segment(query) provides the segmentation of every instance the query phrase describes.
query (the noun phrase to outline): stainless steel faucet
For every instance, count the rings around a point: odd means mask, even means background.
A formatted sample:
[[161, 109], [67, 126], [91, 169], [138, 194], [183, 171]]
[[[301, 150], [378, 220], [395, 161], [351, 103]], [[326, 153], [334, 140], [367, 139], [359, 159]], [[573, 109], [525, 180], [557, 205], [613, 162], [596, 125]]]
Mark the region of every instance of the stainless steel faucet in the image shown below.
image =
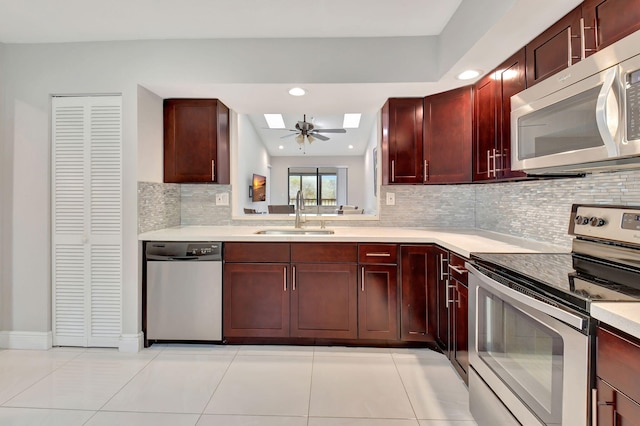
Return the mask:
[[295, 212], [295, 228], [301, 228], [304, 221], [301, 217], [301, 210], [304, 210], [304, 199], [301, 190], [298, 190], [296, 195]]

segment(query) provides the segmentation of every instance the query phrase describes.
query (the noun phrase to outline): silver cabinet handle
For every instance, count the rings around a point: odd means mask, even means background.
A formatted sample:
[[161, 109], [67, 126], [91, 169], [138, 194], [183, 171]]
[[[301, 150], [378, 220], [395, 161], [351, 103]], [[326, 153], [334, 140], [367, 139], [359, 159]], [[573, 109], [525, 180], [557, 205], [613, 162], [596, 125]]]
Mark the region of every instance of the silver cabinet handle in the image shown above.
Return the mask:
[[365, 269], [363, 266], [361, 269], [361, 291], [364, 292], [365, 290]]
[[426, 160], [424, 160], [423, 173], [423, 182], [428, 182], [429, 180], [429, 162]]
[[287, 290], [287, 269], [285, 266], [283, 269], [283, 289], [285, 293]]
[[439, 255], [440, 259], [440, 278], [441, 282], [444, 278], [449, 276], [449, 272], [445, 272], [446, 268], [445, 263], [449, 261], [449, 259], [444, 257], [445, 256], [441, 254]]
[[296, 289], [296, 267], [294, 266], [292, 266], [292, 291], [295, 291]]
[[455, 303], [455, 300], [452, 299], [450, 295], [450, 292], [451, 290], [456, 288], [455, 285], [451, 285], [449, 280], [447, 280], [446, 283], [445, 287], [446, 295], [446, 308], [448, 309], [450, 304]]
[[391, 255], [390, 253], [384, 252], [374, 252], [370, 253], [367, 253], [366, 256], [369, 257], [390, 257]]
[[598, 412], [597, 407], [598, 404], [597, 399], [597, 388], [592, 389], [591, 414], [591, 426], [597, 426], [597, 416]]
[[215, 160], [212, 160], [211, 163], [211, 167], [212, 181], [215, 181]]
[[392, 174], [391, 181], [394, 182], [395, 182], [395, 160], [391, 160], [391, 176]]
[[448, 268], [460, 274], [463, 274], [468, 273], [468, 270], [457, 266], [449, 263]]
[[[581, 59], [585, 59], [586, 55], [586, 52], [596, 52], [598, 49], [598, 36], [597, 17], [594, 21], [594, 25], [589, 27], [585, 26], [584, 18], [580, 18], [581, 55]], [[594, 30], [594, 49], [586, 48], [585, 30]]]
[[488, 177], [491, 177], [491, 159], [490, 150], [487, 150], [487, 173]]

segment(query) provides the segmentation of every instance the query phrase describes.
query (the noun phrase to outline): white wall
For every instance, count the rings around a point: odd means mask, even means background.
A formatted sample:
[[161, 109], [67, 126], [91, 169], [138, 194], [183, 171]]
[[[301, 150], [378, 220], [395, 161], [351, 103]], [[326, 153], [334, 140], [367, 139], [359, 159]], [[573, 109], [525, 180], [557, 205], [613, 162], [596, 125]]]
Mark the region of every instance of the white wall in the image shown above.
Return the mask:
[[236, 161], [237, 173], [237, 183], [233, 188], [234, 194], [237, 198], [237, 206], [234, 212], [239, 215], [243, 215], [243, 208], [257, 209], [256, 211], [266, 212], [270, 194], [267, 189], [267, 199], [263, 202], [253, 202], [249, 196], [249, 188], [252, 184], [252, 174], [259, 174], [267, 177], [267, 186], [270, 185], [271, 178], [269, 175], [269, 168], [270, 158], [267, 151], [253, 125], [247, 115], [242, 114], [238, 114], [237, 118], [238, 140], [238, 160]]
[[308, 156], [286, 157], [272, 156], [271, 163], [272, 168], [271, 173], [271, 204], [288, 204], [288, 167], [348, 167], [348, 184], [347, 201], [349, 205], [365, 206], [364, 190], [365, 186], [364, 156], [325, 157], [316, 156]]
[[[11, 253], [9, 245], [5, 243], [9, 239], [11, 222], [6, 214], [10, 212], [11, 200], [11, 195], [10, 186], [12, 171], [12, 166], [11, 157], [9, 153], [10, 144], [4, 142], [9, 138], [9, 133], [7, 123], [0, 119], [0, 230], [0, 331], [7, 329], [8, 325], [9, 315], [11, 308], [9, 295], [10, 293], [10, 277]], [[0, 42], [0, 117], [4, 117], [6, 109], [5, 104], [6, 100], [4, 87], [6, 78], [4, 69], [5, 45]]]
[[378, 118], [375, 125], [372, 129], [365, 153], [364, 164], [364, 200], [362, 205], [365, 209], [365, 213], [370, 214], [378, 211], [378, 198], [375, 192], [375, 189], [379, 181], [381, 184], [381, 171], [382, 169], [380, 165], [381, 151], [378, 147], [377, 157], [378, 170], [374, 174], [374, 166], [373, 149], [379, 146], [379, 144], [381, 137], [381, 117], [379, 112], [378, 114]]
[[163, 99], [154, 93], [139, 85], [137, 93], [138, 97], [137, 103], [138, 123], [138, 141], [137, 145], [138, 159], [138, 181], [147, 182], [163, 183]]

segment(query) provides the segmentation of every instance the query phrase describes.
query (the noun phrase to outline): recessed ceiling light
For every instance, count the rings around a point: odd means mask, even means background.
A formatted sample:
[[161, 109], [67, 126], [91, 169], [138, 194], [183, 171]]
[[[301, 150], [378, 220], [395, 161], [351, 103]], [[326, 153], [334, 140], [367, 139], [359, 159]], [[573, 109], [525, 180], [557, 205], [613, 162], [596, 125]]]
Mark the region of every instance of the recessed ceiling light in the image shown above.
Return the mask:
[[283, 150], [284, 148], [284, 146], [283, 145], [279, 145], [278, 148], [279, 150]]
[[344, 113], [343, 127], [346, 128], [358, 128], [360, 123], [361, 115], [360, 113], [346, 113], [345, 115]]
[[274, 129], [282, 129], [286, 128], [281, 114], [264, 114], [265, 119], [269, 128]]
[[297, 87], [295, 87], [289, 90], [289, 94], [293, 96], [302, 96], [306, 94], [306, 92], [303, 88]]
[[350, 149], [353, 149], [355, 147], [352, 145], [348, 145], [349, 150]]
[[482, 73], [478, 70], [466, 70], [458, 75], [457, 78], [460, 80], [469, 80], [477, 77]]

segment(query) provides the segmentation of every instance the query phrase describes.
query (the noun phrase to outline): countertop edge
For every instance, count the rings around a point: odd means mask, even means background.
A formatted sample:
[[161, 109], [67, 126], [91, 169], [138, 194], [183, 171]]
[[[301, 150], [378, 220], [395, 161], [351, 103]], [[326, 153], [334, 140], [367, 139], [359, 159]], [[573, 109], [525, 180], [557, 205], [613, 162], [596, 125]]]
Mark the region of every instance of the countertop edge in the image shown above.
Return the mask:
[[640, 338], [640, 305], [636, 302], [593, 302], [590, 311], [592, 317], [600, 321], [637, 338]]

